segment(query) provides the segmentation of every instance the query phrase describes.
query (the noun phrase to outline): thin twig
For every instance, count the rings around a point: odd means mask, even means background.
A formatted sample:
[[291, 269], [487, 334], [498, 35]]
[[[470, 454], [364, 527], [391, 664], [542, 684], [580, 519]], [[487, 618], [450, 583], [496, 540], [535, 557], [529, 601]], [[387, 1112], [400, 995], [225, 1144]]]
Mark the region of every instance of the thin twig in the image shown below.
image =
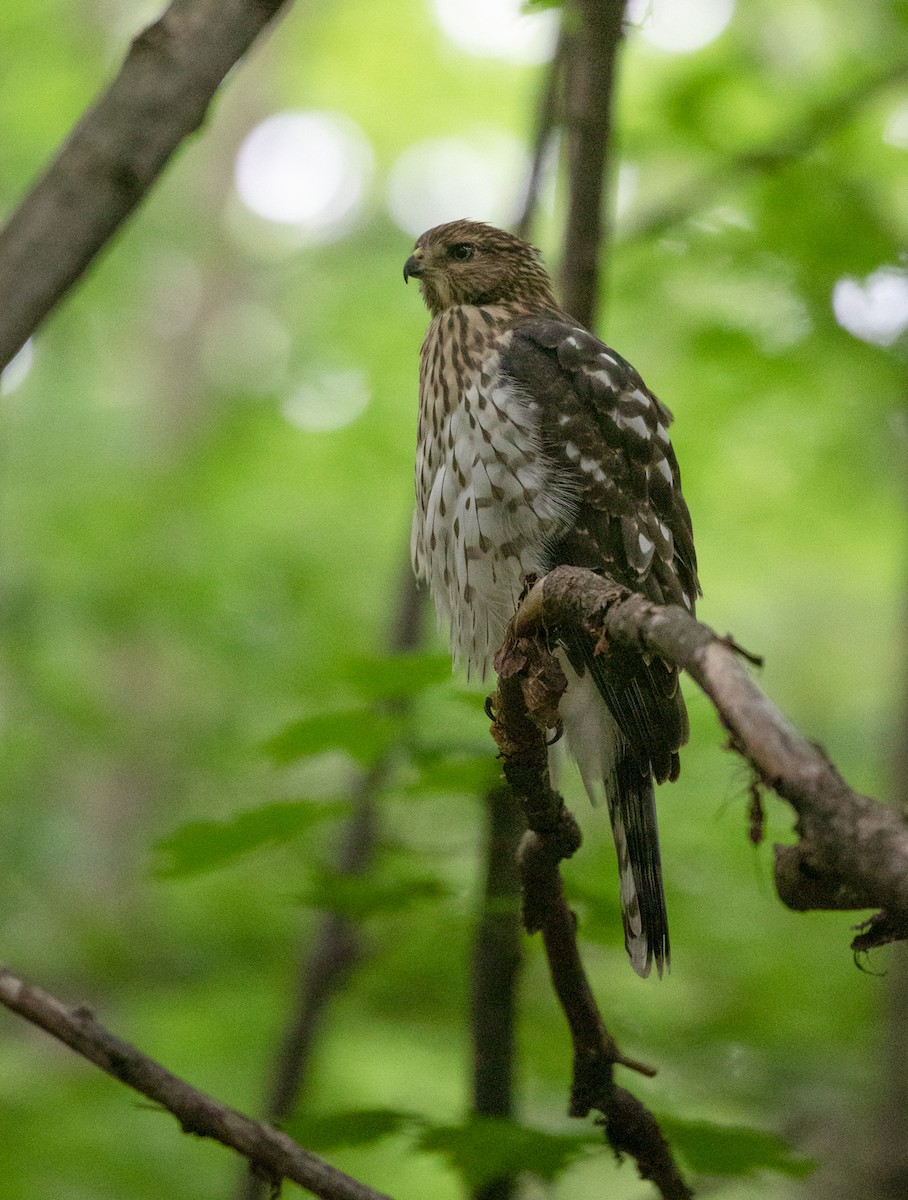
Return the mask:
[[211, 99], [225, 77], [288, 0], [175, 0], [163, 15], [136, 38], [117, 78], [71, 131], [56, 157], [0, 233], [0, 370], [7, 364], [145, 196], [179, 145], [203, 124]]
[[284, 1133], [228, 1107], [179, 1078], [132, 1045], [121, 1040], [100, 1025], [86, 1008], [68, 1009], [61, 1001], [39, 988], [30, 986], [6, 968], [0, 965], [0, 1003], [59, 1040], [115, 1078], [173, 1113], [185, 1133], [211, 1138], [243, 1155], [265, 1176], [277, 1182], [289, 1178], [323, 1200], [390, 1200], [387, 1196], [346, 1175], [296, 1143]]

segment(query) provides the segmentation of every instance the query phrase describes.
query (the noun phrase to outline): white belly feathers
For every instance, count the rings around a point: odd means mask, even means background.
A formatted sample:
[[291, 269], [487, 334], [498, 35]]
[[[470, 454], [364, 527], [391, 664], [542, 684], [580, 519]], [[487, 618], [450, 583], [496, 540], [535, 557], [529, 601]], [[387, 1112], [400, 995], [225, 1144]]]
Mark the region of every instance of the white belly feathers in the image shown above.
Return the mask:
[[[499, 371], [499, 353], [512, 335], [505, 333], [496, 347], [482, 346], [482, 371], [465, 354], [456, 368], [439, 350], [433, 322], [423, 347], [416, 473], [417, 505], [413, 525], [411, 547], [415, 572], [428, 582], [441, 624], [450, 621], [452, 654], [470, 670], [485, 674], [513, 613], [526, 575], [544, 570], [546, 545], [569, 524], [574, 506], [572, 492], [553, 477], [553, 467], [541, 451], [538, 434], [538, 403], [521, 394]], [[479, 309], [464, 309], [474, 335], [486, 333]]]

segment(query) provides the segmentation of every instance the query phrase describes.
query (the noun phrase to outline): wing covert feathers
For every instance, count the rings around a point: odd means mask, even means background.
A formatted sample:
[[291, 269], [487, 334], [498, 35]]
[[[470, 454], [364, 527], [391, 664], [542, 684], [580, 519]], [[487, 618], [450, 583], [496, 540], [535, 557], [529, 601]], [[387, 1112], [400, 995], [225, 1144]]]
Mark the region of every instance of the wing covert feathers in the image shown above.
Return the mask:
[[[540, 404], [541, 443], [575, 491], [579, 501], [572, 525], [549, 549], [549, 566], [565, 563], [598, 569], [657, 603], [678, 603], [693, 612], [699, 591], [690, 517], [681, 490], [680, 473], [668, 433], [671, 415], [626, 360], [561, 313], [519, 322], [502, 362], [503, 369]], [[676, 669], [660, 660], [646, 661], [634, 651], [613, 647], [598, 656], [591, 640], [576, 635], [565, 644], [570, 684], [560, 707], [568, 744], [577, 759], [590, 799], [607, 798], [618, 860], [625, 943], [635, 972], [646, 977], [654, 960], [660, 977], [669, 960], [669, 937], [663, 889], [653, 783], [678, 777], [680, 762], [678, 751], [688, 738], [688, 721]]]

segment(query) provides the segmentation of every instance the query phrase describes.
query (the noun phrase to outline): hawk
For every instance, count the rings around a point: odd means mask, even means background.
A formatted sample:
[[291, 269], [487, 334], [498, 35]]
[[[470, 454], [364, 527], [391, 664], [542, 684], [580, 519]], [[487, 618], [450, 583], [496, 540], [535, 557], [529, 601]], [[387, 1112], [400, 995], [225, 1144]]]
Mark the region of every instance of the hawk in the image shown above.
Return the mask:
[[[419, 238], [404, 267], [404, 279], [417, 278], [432, 319], [421, 348], [412, 556], [416, 576], [428, 582], [440, 620], [449, 623], [453, 660], [480, 674], [486, 672], [517, 606], [525, 577], [564, 564], [594, 568], [658, 603], [678, 603], [692, 613], [699, 591], [692, 528], [668, 431], [671, 415], [628, 362], [559, 308], [538, 251], [519, 237], [480, 222], [458, 221], [431, 228]], [[588, 638], [567, 639], [557, 652], [569, 683], [559, 706], [565, 737], [591, 800], [606, 799], [617, 851], [625, 942], [634, 971], [646, 977], [654, 960], [660, 976], [670, 957], [653, 784], [678, 778], [680, 748], [688, 738], [688, 721], [675, 667], [620, 648], [596, 656]]]

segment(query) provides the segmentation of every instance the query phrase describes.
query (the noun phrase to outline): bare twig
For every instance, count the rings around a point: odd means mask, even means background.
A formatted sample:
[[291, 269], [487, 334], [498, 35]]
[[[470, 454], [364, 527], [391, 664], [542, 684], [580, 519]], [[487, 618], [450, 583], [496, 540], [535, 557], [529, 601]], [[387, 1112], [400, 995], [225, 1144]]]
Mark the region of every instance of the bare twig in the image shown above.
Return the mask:
[[732, 747], [747, 759], [763, 783], [787, 801], [797, 814], [798, 845], [781, 850], [777, 883], [781, 898], [792, 907], [834, 907], [879, 908], [885, 911], [866, 927], [854, 945], [862, 949], [906, 936], [908, 917], [908, 824], [898, 811], [852, 791], [820, 748], [803, 738], [751, 679], [733, 645], [679, 607], [656, 605], [603, 577], [582, 568], [558, 567], [534, 585], [515, 618], [514, 629], [521, 638], [544, 629], [549, 637], [565, 626], [590, 630], [593, 637], [633, 647], [684, 669], [708, 695], [730, 735]]
[[563, 309], [589, 328], [594, 327], [605, 230], [604, 207], [605, 173], [611, 135], [611, 102], [622, 35], [625, 0], [574, 0], [566, 6], [565, 19], [574, 23], [566, 38], [565, 116], [569, 183], [568, 213], [561, 272]]
[[282, 1132], [250, 1118], [189, 1085], [130, 1044], [109, 1033], [85, 1008], [70, 1009], [49, 993], [29, 985], [6, 968], [0, 966], [0, 1003], [55, 1037], [106, 1072], [168, 1110], [177, 1118], [184, 1132], [216, 1140], [249, 1159], [263, 1175], [277, 1182], [286, 1177], [324, 1200], [390, 1200], [387, 1196], [348, 1176], [300, 1146]]
[[77, 280], [122, 223], [140, 203], [181, 142], [201, 126], [213, 96], [225, 76], [284, 5], [287, 0], [175, 0], [160, 18], [135, 39], [121, 71], [106, 92], [76, 125], [42, 178], [38, 181], [0, 233], [0, 370], [4, 367]]
[[525, 926], [529, 932], [541, 930], [553, 986], [570, 1029], [574, 1059], [569, 1115], [580, 1118], [599, 1111], [610, 1145], [618, 1152], [633, 1156], [641, 1177], [653, 1181], [664, 1200], [689, 1200], [693, 1194], [683, 1179], [655, 1119], [640, 1101], [614, 1083], [613, 1070], [616, 1063], [650, 1076], [654, 1070], [623, 1055], [604, 1023], [580, 959], [574, 918], [564, 898], [558, 863], [578, 850], [582, 838], [576, 822], [550, 784], [545, 730], [556, 724], [555, 705], [565, 686], [560, 669], [539, 641], [517, 635], [513, 628], [494, 663], [500, 680], [492, 704], [494, 712], [492, 732], [504, 760], [504, 773], [524, 811], [528, 827], [519, 851]]
[[[522, 959], [519, 908], [520, 889], [516, 861], [517, 848], [524, 826], [509, 786], [496, 786], [486, 796], [486, 873], [482, 911], [473, 944], [471, 980], [471, 1037], [473, 1052], [473, 1111], [479, 1115], [508, 1118], [514, 1115], [513, 1093], [516, 993]], [[510, 1200], [516, 1185], [514, 1177], [502, 1177], [481, 1184], [473, 1191], [473, 1200]]]

